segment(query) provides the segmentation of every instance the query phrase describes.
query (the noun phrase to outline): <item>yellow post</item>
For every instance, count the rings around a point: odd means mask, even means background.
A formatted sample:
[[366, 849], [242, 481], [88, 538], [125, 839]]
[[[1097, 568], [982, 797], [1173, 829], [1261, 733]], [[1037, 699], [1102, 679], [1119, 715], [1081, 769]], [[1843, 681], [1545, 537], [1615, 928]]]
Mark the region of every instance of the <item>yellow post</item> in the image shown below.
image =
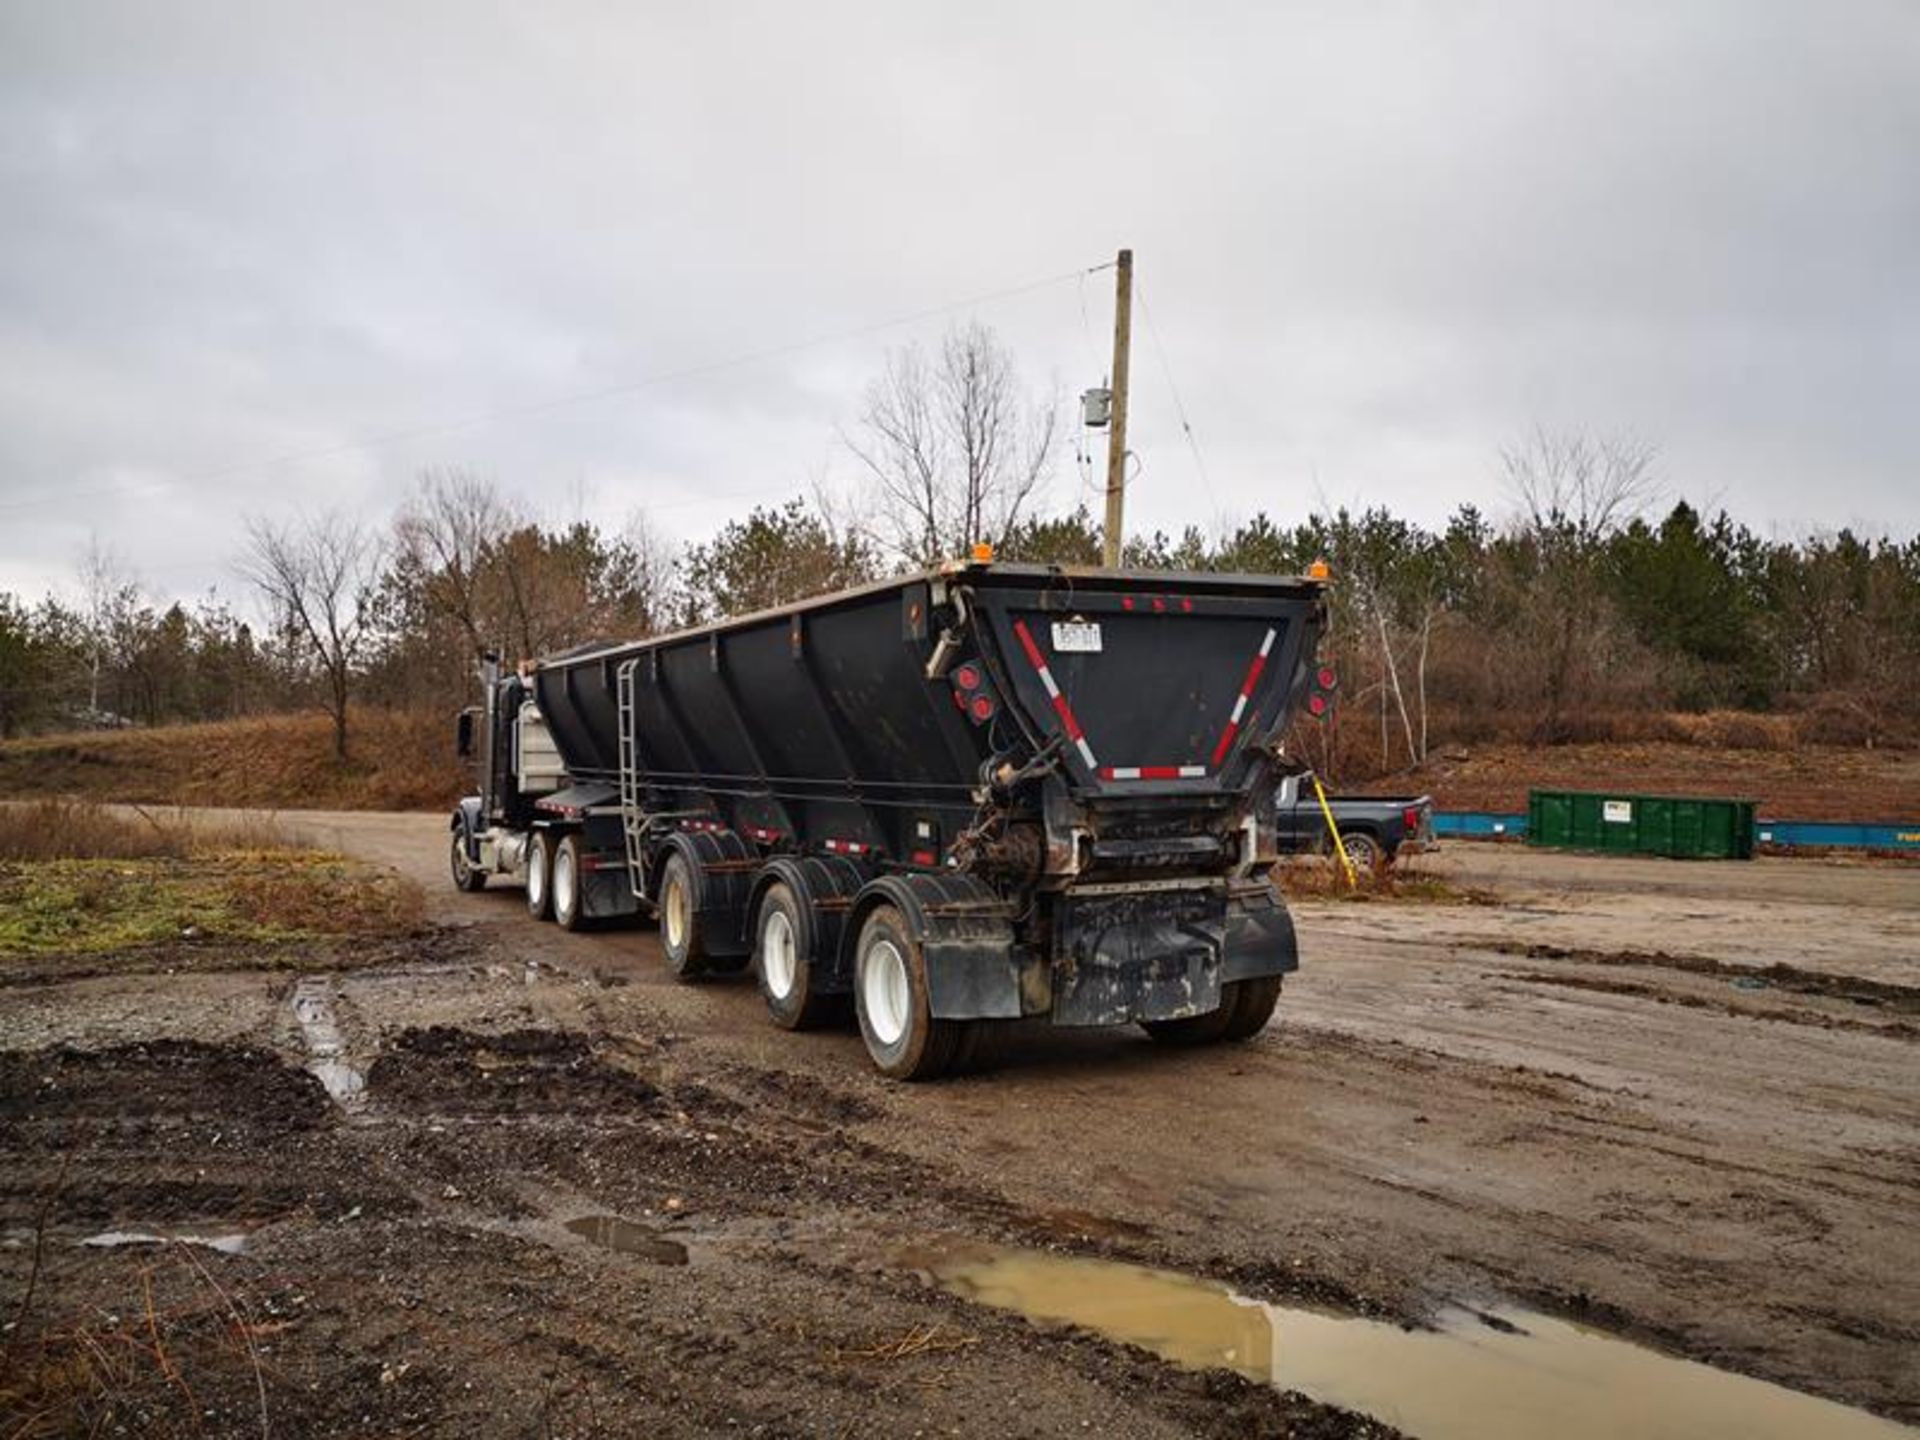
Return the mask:
[[1317, 773], [1311, 776], [1318, 801], [1337, 854], [1351, 889], [1357, 887], [1357, 874], [1345, 848]]

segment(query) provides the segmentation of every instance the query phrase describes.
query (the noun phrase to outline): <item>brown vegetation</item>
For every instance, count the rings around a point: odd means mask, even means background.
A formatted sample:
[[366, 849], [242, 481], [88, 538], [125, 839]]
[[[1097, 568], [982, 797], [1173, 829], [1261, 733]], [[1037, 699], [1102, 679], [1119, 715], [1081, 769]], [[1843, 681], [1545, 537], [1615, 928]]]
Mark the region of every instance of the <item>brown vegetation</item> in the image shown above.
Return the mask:
[[302, 848], [264, 818], [156, 813], [138, 806], [105, 808], [91, 801], [49, 799], [0, 807], [0, 957], [92, 956], [165, 948], [188, 965], [216, 960], [229, 947], [412, 931], [421, 923], [425, 901], [417, 883], [342, 857]]
[[[1509, 743], [1443, 749], [1427, 765], [1355, 787], [1380, 793], [1427, 792], [1441, 809], [1525, 812], [1529, 789], [1609, 790], [1756, 800], [1763, 816], [1785, 819], [1850, 821], [1903, 820], [1920, 815], [1920, 750], [1789, 744], [1791, 717], [1734, 717], [1734, 723], [1718, 724], [1710, 717], [1662, 717], [1673, 736], [1698, 731], [1695, 742], [1665, 738], [1573, 744], [1545, 747]], [[1738, 746], [1715, 739], [1732, 732], [1767, 742], [1764, 746]]]
[[353, 756], [345, 765], [335, 761], [331, 723], [325, 715], [309, 712], [185, 726], [76, 733], [0, 743], [0, 796], [69, 795], [152, 804], [265, 808], [364, 809], [439, 809], [465, 790], [466, 782], [452, 751], [452, 716], [444, 712], [366, 710], [355, 711]]

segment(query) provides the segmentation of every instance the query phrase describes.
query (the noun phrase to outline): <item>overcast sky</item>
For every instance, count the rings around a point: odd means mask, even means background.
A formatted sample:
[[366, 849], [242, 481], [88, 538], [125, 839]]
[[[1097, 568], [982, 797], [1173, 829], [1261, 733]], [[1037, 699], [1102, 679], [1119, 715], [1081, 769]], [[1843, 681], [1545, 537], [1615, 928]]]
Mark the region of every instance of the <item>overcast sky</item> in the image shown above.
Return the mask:
[[[855, 473], [838, 439], [887, 350], [974, 314], [999, 330], [1035, 384], [1073, 396], [1107, 366], [1112, 274], [1077, 275], [1132, 245], [1152, 327], [1136, 324], [1134, 443], [1142, 461], [1128, 520], [1141, 529], [1375, 501], [1433, 523], [1464, 501], [1504, 511], [1495, 452], [1535, 424], [1634, 434], [1657, 445], [1666, 494], [1724, 506], [1765, 529], [1920, 530], [1920, 10], [1914, 0], [1765, 3], [1067, 5], [98, 3], [0, 0], [0, 590], [64, 585], [93, 533], [161, 595], [227, 589], [242, 517], [340, 505], [385, 516], [426, 466], [480, 469], [541, 514], [617, 520], [638, 507], [677, 539], [699, 539], [733, 515]], [[1088, 492], [1069, 454], [1052, 491], [1061, 506]], [[1178, 428], [1168, 371], [1193, 424], [1201, 459]], [[765, 358], [651, 383], [650, 378], [771, 351]]]

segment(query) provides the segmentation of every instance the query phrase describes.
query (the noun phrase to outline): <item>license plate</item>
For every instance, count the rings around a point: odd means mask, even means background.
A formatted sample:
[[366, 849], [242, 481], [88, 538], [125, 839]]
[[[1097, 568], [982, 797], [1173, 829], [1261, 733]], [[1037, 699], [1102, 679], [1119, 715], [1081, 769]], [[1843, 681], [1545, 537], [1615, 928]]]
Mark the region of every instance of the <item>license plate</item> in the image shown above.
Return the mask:
[[1060, 653], [1099, 653], [1102, 649], [1101, 627], [1098, 622], [1071, 621], [1052, 623], [1053, 649]]

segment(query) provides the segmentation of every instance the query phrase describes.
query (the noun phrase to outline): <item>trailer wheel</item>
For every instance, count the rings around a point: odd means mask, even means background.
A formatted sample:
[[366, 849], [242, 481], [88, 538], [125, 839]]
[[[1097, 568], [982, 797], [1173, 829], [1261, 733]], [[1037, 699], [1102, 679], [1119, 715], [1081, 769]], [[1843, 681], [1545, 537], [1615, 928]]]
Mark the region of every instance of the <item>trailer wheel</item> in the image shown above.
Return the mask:
[[861, 929], [856, 950], [855, 996], [860, 1030], [871, 1058], [884, 1075], [899, 1080], [932, 1079], [947, 1070], [959, 1035], [956, 1022], [933, 1019], [930, 1012], [924, 956], [899, 910], [891, 904], [880, 904], [869, 913]]
[[564, 930], [575, 931], [585, 928], [587, 921], [582, 905], [580, 847], [579, 836], [570, 833], [562, 838], [553, 854], [551, 878], [553, 918]]
[[696, 915], [693, 877], [686, 857], [676, 850], [668, 859], [663, 871], [655, 902], [659, 920], [659, 932], [669, 971], [675, 978], [686, 980], [698, 978], [707, 972], [708, 962]]
[[832, 1017], [835, 997], [818, 993], [814, 987], [815, 966], [805, 944], [805, 932], [798, 899], [790, 885], [774, 883], [767, 888], [755, 917], [753, 962], [762, 994], [774, 1023], [790, 1031], [816, 1028]]
[[1221, 1039], [1231, 1042], [1243, 1041], [1259, 1033], [1272, 1017], [1282, 990], [1282, 977], [1277, 975], [1254, 978], [1231, 983], [1225, 988], [1232, 994], [1231, 1015]]
[[536, 831], [528, 843], [526, 866], [526, 903], [529, 914], [536, 920], [552, 920], [554, 913], [552, 894], [552, 845], [548, 832]]
[[458, 890], [468, 893], [476, 892], [484, 888], [487, 882], [487, 874], [474, 863], [468, 852], [465, 835], [458, 829], [454, 829], [450, 850], [450, 869], [453, 883]]

